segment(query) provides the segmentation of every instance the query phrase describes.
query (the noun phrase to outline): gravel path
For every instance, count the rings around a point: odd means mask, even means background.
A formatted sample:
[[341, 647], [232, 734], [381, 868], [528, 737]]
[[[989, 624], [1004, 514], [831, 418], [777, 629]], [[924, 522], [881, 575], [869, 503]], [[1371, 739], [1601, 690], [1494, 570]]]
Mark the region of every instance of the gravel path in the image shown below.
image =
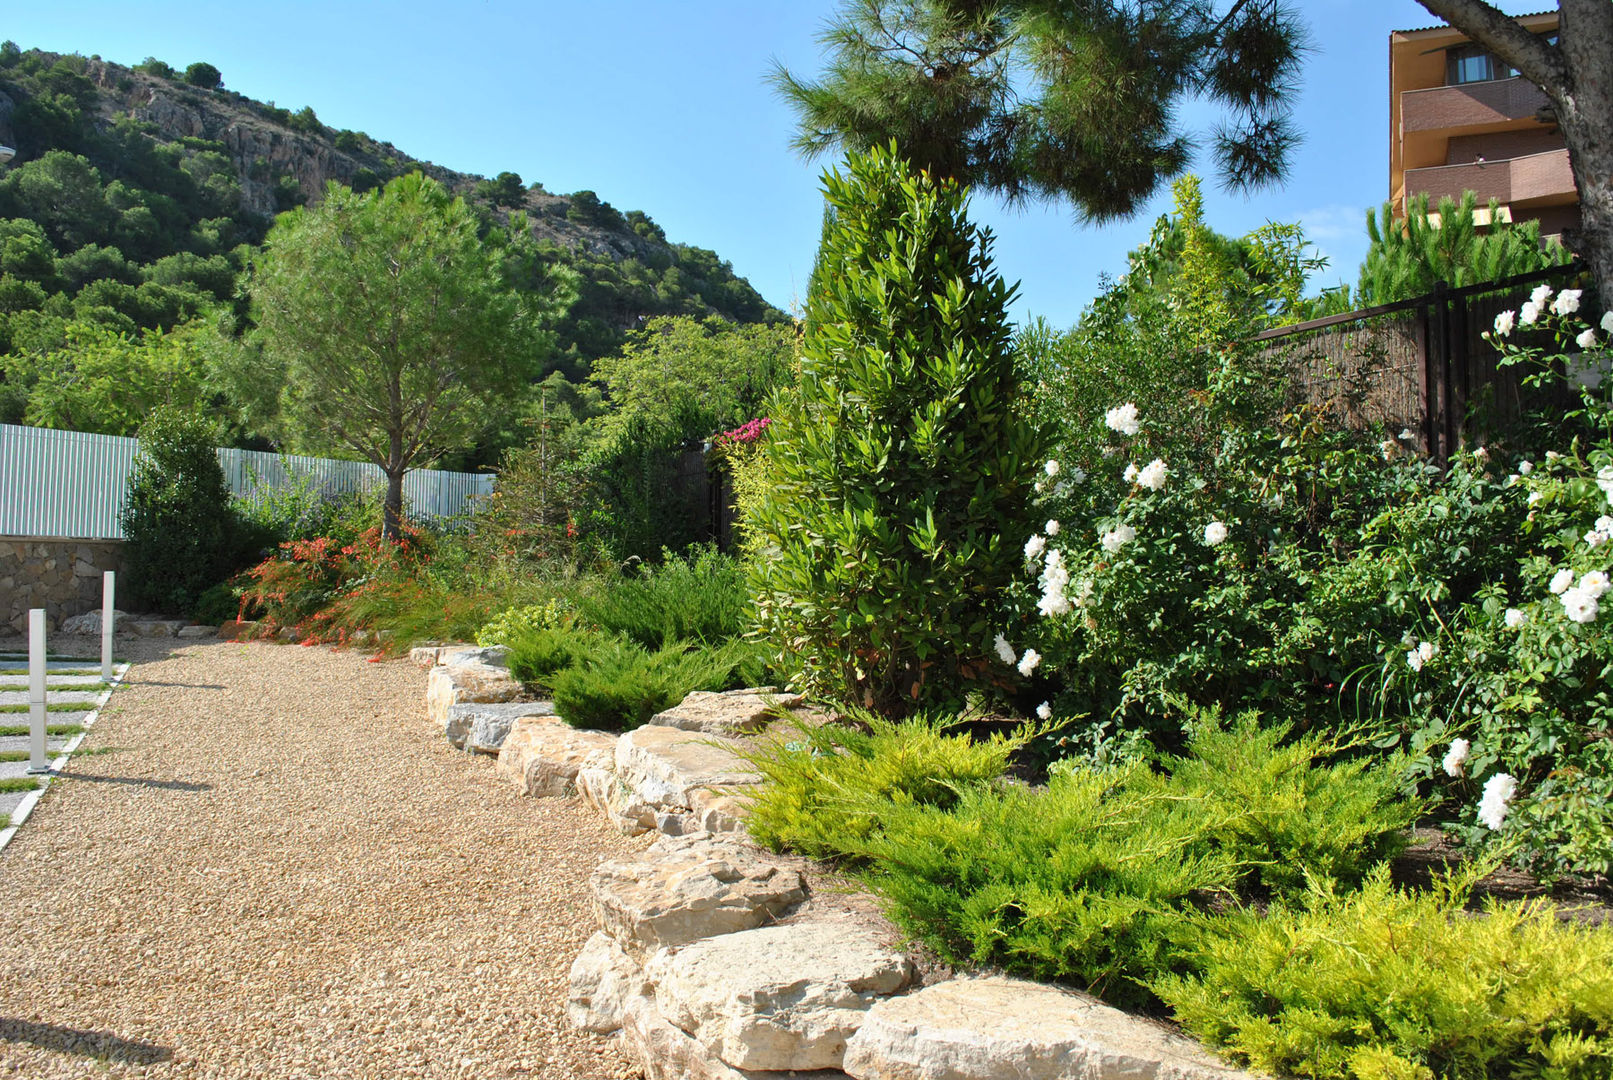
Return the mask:
[[424, 673], [404, 662], [369, 664], [359, 655], [285, 645], [218, 643], [176, 646], [119, 641], [134, 666], [70, 766], [0, 858], [0, 1075], [42, 1080], [61, 1077], [373, 1078], [622, 1077], [638, 1075], [607, 1041], [571, 1030], [563, 1014], [569, 964], [594, 927], [586, 899], [586, 879], [598, 862], [644, 846], [614, 835], [572, 801], [520, 799], [485, 759], [454, 752], [423, 716]]

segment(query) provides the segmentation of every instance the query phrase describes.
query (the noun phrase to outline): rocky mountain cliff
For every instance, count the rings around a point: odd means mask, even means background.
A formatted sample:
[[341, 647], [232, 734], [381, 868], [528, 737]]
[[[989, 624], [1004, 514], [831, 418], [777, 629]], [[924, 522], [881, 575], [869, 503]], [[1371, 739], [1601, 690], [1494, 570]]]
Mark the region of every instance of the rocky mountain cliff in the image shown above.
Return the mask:
[[[92, 57], [23, 50], [9, 42], [0, 47], [0, 142], [18, 151], [9, 173], [36, 167], [38, 183], [0, 185], [0, 215], [43, 226], [58, 259], [101, 263], [108, 248], [133, 268], [123, 275], [131, 289], [160, 260], [178, 253], [243, 261], [231, 244], [258, 242], [275, 213], [319, 199], [330, 180], [364, 191], [417, 168], [503, 221], [514, 211], [525, 211], [533, 234], [582, 277], [581, 295], [561, 333], [561, 369], [579, 378], [595, 358], [619, 347], [625, 333], [655, 314], [718, 315], [742, 323], [785, 318], [710, 250], [668, 242], [662, 230], [642, 212], [620, 212], [587, 190], [560, 196], [508, 173], [490, 180], [442, 168], [363, 133], [329, 128], [308, 108], [294, 112], [226, 90], [208, 65], [216, 86], [195, 85], [162, 63], [149, 60], [135, 68]], [[51, 185], [73, 189], [90, 225], [56, 220], [81, 211], [77, 203], [60, 212]], [[151, 325], [138, 311], [127, 311], [136, 326]]]

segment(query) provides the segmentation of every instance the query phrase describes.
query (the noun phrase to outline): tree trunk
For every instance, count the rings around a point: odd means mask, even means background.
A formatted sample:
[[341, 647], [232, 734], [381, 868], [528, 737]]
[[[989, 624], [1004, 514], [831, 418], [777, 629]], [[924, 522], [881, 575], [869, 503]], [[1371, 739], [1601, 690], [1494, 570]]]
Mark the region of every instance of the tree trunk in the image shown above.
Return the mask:
[[402, 434], [396, 430], [392, 433], [389, 457], [384, 469], [387, 479], [387, 492], [383, 510], [382, 537], [387, 540], [396, 541], [402, 536], [403, 484], [406, 468], [403, 458]]
[[1602, 312], [1613, 311], [1613, 5], [1606, 0], [1569, 0], [1561, 5], [1560, 47], [1570, 75], [1561, 90], [1546, 89], [1557, 105], [1558, 120], [1566, 142], [1580, 200], [1582, 226], [1568, 237], [1577, 253], [1589, 264], [1596, 281]]

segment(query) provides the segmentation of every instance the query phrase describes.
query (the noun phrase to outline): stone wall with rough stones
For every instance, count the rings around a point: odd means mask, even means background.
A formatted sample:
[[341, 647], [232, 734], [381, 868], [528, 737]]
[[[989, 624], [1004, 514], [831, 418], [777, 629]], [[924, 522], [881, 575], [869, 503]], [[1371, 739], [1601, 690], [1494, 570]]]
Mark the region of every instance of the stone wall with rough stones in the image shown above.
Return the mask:
[[121, 569], [122, 541], [36, 538], [0, 536], [0, 617], [4, 626], [17, 633], [27, 633], [27, 610], [37, 607], [45, 608], [48, 631], [54, 631], [66, 618], [101, 607], [103, 571]]

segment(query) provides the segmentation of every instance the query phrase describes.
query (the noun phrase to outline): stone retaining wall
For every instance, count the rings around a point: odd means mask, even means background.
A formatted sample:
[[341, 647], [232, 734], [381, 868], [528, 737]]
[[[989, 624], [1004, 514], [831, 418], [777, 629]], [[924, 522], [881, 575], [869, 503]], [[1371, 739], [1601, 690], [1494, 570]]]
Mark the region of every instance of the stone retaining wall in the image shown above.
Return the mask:
[[42, 607], [46, 610], [47, 629], [53, 631], [68, 617], [101, 607], [103, 571], [121, 569], [122, 541], [0, 536], [0, 624], [18, 633], [26, 633], [28, 609]]

